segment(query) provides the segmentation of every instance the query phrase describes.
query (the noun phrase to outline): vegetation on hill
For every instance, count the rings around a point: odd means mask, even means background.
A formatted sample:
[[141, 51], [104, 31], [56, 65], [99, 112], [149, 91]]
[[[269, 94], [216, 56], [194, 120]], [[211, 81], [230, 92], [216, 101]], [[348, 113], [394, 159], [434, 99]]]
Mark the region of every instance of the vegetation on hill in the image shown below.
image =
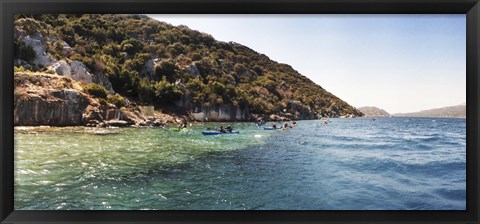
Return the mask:
[[[158, 108], [168, 108], [173, 107], [178, 110], [190, 111], [194, 108], [206, 108], [221, 104], [228, 104], [247, 109], [250, 113], [260, 115], [283, 114], [292, 114], [300, 118], [310, 118], [348, 116], [362, 116], [361, 112], [297, 72], [291, 66], [273, 61], [266, 56], [238, 43], [217, 41], [211, 35], [192, 30], [185, 26], [174, 26], [154, 20], [146, 16], [136, 15], [42, 15], [16, 15], [15, 26], [31, 35], [40, 34], [46, 38], [47, 52], [57, 60], [77, 60], [83, 62], [91, 74], [105, 74], [118, 96], [106, 96], [107, 91], [93, 85], [86, 88], [93, 95], [107, 99], [119, 105], [126, 106], [124, 97], [140, 105], [154, 105]], [[19, 40], [15, 40], [15, 57], [29, 63], [34, 59], [33, 50]], [[39, 71], [47, 69], [40, 66], [30, 65], [29, 69]], [[174, 107], [173, 102], [182, 102]], [[59, 39], [67, 43], [67, 47]]]

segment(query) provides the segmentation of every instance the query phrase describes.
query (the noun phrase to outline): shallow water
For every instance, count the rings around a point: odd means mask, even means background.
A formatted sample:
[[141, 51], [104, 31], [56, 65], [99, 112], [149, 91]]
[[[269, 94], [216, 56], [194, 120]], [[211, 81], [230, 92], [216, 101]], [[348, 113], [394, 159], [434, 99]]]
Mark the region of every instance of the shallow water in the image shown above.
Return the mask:
[[377, 118], [374, 122], [369, 118], [351, 119], [330, 119], [330, 125], [322, 126], [322, 121], [300, 121], [296, 127], [287, 131], [265, 131], [252, 123], [235, 124], [234, 128], [241, 133], [236, 135], [203, 136], [200, 131], [222, 125], [218, 123], [199, 124], [179, 132], [169, 128], [162, 129], [150, 128], [99, 129], [79, 127], [61, 128], [37, 127], [17, 127], [15, 131], [15, 209], [26, 210], [81, 210], [196, 209], [241, 210], [245, 209], [360, 210], [368, 209], [377, 210], [462, 210], [466, 208], [466, 175], [465, 166], [466, 144], [466, 119], [418, 118]]

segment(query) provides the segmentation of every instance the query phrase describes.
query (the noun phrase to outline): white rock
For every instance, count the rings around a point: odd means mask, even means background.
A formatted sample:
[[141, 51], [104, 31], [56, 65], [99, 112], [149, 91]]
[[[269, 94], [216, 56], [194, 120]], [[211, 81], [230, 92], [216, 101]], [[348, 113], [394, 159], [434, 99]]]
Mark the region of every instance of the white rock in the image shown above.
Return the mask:
[[55, 63], [52, 65], [48, 67], [56, 73], [56, 74], [64, 76], [70, 76], [72, 75], [72, 71], [70, 65], [64, 61], [59, 61]]
[[193, 63], [189, 65], [184, 68], [185, 72], [189, 73], [192, 77], [195, 77], [200, 75], [200, 72], [197, 67], [194, 63]]
[[58, 42], [62, 45], [63, 49], [64, 50], [65, 50], [69, 52], [73, 51], [73, 50], [69, 44], [64, 41], [60, 41]]
[[25, 37], [24, 36], [23, 42], [28, 46], [32, 47], [36, 54], [35, 61], [34, 59], [33, 63], [40, 66], [45, 66], [45, 67], [53, 64], [57, 61], [56, 60], [48, 54], [47, 54], [45, 45], [45, 41], [43, 37], [38, 35], [29, 35]]
[[115, 92], [112, 87], [112, 85], [108, 78], [105, 74], [101, 73], [95, 73], [94, 75], [93, 73], [92, 80], [93, 82], [99, 84], [103, 86], [108, 90], [110, 94], [115, 94]]
[[70, 62], [71, 71], [71, 75], [73, 79], [82, 83], [83, 84], [88, 84], [92, 82], [92, 76], [88, 71], [86, 67], [83, 63], [84, 62], [76, 61], [76, 60]]
[[140, 74], [141, 77], [144, 77], [150, 80], [154, 79], [153, 78], [155, 67], [160, 61], [160, 59], [158, 58], [154, 59], [151, 59], [147, 61], [144, 68]]

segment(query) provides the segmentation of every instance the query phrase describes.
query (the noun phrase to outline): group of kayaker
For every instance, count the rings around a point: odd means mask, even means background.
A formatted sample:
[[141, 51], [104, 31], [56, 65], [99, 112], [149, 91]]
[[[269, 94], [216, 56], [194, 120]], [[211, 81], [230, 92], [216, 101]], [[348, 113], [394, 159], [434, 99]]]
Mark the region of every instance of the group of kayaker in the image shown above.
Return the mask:
[[[292, 128], [297, 125], [297, 123], [296, 121], [292, 121], [290, 124], [286, 122], [278, 128], [277, 128], [277, 124], [274, 122], [272, 122], [272, 124], [271, 129], [278, 129], [287, 130], [290, 128]], [[233, 129], [232, 124], [230, 124], [225, 127], [223, 125], [216, 129], [214, 130], [222, 133], [232, 133], [233, 131]], [[187, 121], [183, 121], [178, 125], [178, 129], [180, 130], [188, 128], [188, 125]], [[264, 124], [265, 124], [265, 122], [261, 122]], [[265, 129], [267, 129], [266, 127]], [[207, 130], [209, 130], [208, 128]], [[258, 123], [257, 124], [258, 126]]]
[[[282, 125], [280, 129], [285, 130], [289, 130], [287, 129], [292, 128], [297, 125], [296, 121], [292, 121], [290, 125], [286, 122]], [[272, 124], [271, 128], [273, 129], [277, 129], [277, 126], [275, 122], [272, 122]]]
[[[228, 125], [228, 126], [224, 128], [225, 127], [221, 126], [218, 128], [216, 130], [222, 133], [229, 133], [233, 132], [233, 130], [232, 125]], [[290, 125], [286, 122], [279, 128], [278, 129], [286, 130], [289, 130], [287, 129], [292, 128], [297, 125], [296, 121], [292, 121]], [[277, 128], [277, 124], [274, 122], [272, 122], [272, 124], [271, 128], [276, 129], [277, 129]], [[257, 124], [258, 126], [258, 123]]]
[[261, 126], [266, 124], [265, 120], [261, 119], [260, 119], [258, 120], [257, 121], [257, 126]]

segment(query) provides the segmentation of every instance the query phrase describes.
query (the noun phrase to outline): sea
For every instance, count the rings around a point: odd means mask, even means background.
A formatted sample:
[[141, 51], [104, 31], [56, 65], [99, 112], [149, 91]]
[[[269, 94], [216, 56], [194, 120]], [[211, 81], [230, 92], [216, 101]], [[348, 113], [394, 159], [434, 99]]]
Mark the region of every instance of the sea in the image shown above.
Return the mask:
[[25, 127], [15, 127], [14, 146], [15, 161], [14, 206], [15, 210], [466, 210], [466, 119], [456, 118], [430, 118], [366, 117], [349, 119], [329, 119], [328, 125], [322, 120], [298, 121], [296, 126], [287, 130], [265, 130], [254, 123], [233, 123], [233, 127], [239, 134], [204, 136], [201, 131], [227, 125], [231, 123], [198, 123], [180, 131], [174, 127], [156, 128]]

